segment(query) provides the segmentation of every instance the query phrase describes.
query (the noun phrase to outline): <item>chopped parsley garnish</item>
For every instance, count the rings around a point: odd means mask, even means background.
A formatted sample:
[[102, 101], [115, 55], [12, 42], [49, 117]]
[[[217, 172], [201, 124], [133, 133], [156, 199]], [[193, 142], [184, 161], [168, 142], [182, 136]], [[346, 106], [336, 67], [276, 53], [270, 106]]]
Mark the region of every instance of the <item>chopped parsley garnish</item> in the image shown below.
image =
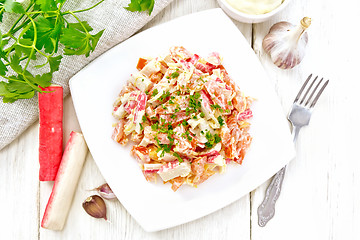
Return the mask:
[[179, 76], [179, 72], [177, 71], [176, 71], [171, 74], [171, 78], [173, 78], [173, 79], [178, 77]]
[[212, 135], [209, 131], [205, 134], [205, 136], [208, 141], [208, 142], [205, 143], [206, 148], [211, 148], [216, 144], [220, 142], [221, 140], [220, 136], [217, 134]]
[[158, 94], [158, 90], [156, 89], [154, 89], [152, 95], [151, 96], [153, 97], [157, 95]]
[[[174, 144], [175, 139], [173, 137], [175, 133], [171, 124], [172, 123], [165, 123], [165, 119], [160, 119], [160, 120], [163, 124], [164, 125], [159, 125], [159, 123], [156, 123], [151, 126], [152, 130], [155, 131], [156, 131], [156, 136], [153, 138], [156, 140], [158, 147], [157, 152], [158, 152], [162, 151], [160, 157], [163, 157], [165, 153], [169, 153], [171, 150]], [[163, 133], [167, 134], [167, 138], [169, 139], [170, 143], [168, 144], [162, 144], [159, 139], [157, 135], [161, 133]]]
[[182, 123], [180, 123], [184, 126], [187, 126], [188, 124], [189, 123], [185, 120], [184, 119]]
[[201, 93], [197, 92], [194, 94], [195, 99], [199, 99], [201, 95], [199, 94]]
[[163, 93], [160, 98], [161, 102], [162, 101], [169, 97], [170, 96], [170, 92], [168, 91], [164, 93]]
[[145, 115], [142, 117], [142, 122], [148, 121], [147, 120], [147, 119]]
[[201, 95], [199, 95], [201, 94], [197, 92], [192, 95], [189, 95], [189, 106], [190, 107], [186, 108], [186, 114], [189, 115], [189, 113], [194, 113], [199, 112], [197, 111], [201, 109], [201, 99], [199, 99]]
[[202, 111], [200, 114], [201, 119], [202, 118], [206, 117], [205, 116], [205, 115]]
[[156, 130], [160, 127], [158, 127], [158, 123], [156, 123], [152, 125], [151, 128], [154, 132]]
[[211, 108], [216, 109], [221, 109], [221, 106], [217, 104], [213, 104], [212, 103]]
[[224, 123], [224, 120], [220, 115], [217, 119], [221, 127], [222, 126], [226, 123]]
[[182, 158], [178, 155], [180, 154], [174, 152], [173, 155], [177, 158], [179, 162], [183, 162]]
[[228, 105], [230, 105], [231, 107], [232, 103], [231, 101], [230, 101], [228, 101]]

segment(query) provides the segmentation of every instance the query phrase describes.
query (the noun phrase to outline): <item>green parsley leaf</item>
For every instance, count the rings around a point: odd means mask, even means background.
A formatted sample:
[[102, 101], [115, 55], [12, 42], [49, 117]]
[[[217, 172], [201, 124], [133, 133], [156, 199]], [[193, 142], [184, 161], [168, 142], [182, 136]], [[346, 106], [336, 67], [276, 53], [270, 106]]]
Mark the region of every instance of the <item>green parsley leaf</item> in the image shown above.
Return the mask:
[[215, 144], [219, 143], [221, 140], [220, 136], [217, 134], [212, 135], [209, 131], [207, 132], [206, 132], [205, 136], [208, 141], [208, 142], [205, 143], [206, 148], [212, 148], [214, 145]]
[[20, 60], [18, 55], [14, 54], [10, 59], [10, 65], [13, 70], [18, 73], [21, 73], [23, 69], [22, 68], [20, 64]]
[[221, 137], [217, 134], [214, 135], [214, 141], [215, 139], [214, 143], [216, 144], [220, 142], [221, 142]]
[[154, 123], [156, 124], [151, 125], [151, 129], [154, 131], [158, 129], [158, 123]]
[[7, 69], [5, 65], [0, 58], [0, 74], [1, 76], [5, 76], [5, 75], [7, 71]]
[[170, 92], [168, 91], [164, 93], [163, 93], [161, 97], [160, 98], [161, 102], [162, 101], [166, 99], [170, 96]]
[[156, 89], [154, 89], [152, 95], [151, 96], [153, 97], [157, 95], [158, 94], [158, 90]]
[[51, 85], [52, 74], [50, 73], [45, 73], [47, 74], [40, 75], [36, 75], [33, 81], [35, 83], [43, 87], [47, 87]]
[[211, 108], [216, 109], [221, 109], [221, 106], [217, 104], [213, 104], [212, 103]]
[[25, 82], [9, 81], [7, 85], [7, 89], [11, 92], [22, 93], [26, 93], [32, 91], [33, 89]]
[[173, 78], [173, 79], [178, 77], [179, 76], [179, 72], [177, 71], [176, 71], [171, 74], [171, 78]]
[[55, 10], [57, 8], [56, 5], [56, 1], [42, 0], [36, 0], [36, 4], [39, 5], [41, 10], [44, 11], [48, 11]]
[[25, 13], [25, 11], [23, 7], [20, 3], [13, 0], [5, 0], [4, 4], [3, 7], [4, 5], [4, 10], [9, 13]]
[[[62, 29], [64, 26], [64, 22], [63, 18], [46, 18], [42, 16], [39, 16], [36, 20], [37, 40], [36, 45], [37, 49], [44, 49], [46, 53], [51, 53], [58, 50], [58, 43], [60, 38], [60, 34]], [[31, 26], [24, 36], [24, 38], [34, 40], [34, 30], [33, 26]]]
[[155, 0], [131, 0], [131, 1], [127, 7], [124, 8], [132, 12], [137, 11], [141, 12], [142, 11], [148, 11], [150, 16], [153, 9], [155, 2]]
[[70, 27], [78, 30], [85, 33], [86, 31], [89, 32], [93, 30], [93, 28], [85, 21], [80, 21], [82, 22], [74, 23], [69, 23], [68, 26]]
[[217, 119], [221, 127], [222, 126], [225, 124], [224, 120], [220, 115]]
[[61, 62], [62, 57], [60, 54], [59, 56], [53, 57], [49, 57], [48, 62], [50, 66], [50, 72], [52, 73], [59, 70], [59, 66]]
[[91, 34], [87, 32], [82, 32], [86, 30], [86, 26], [84, 26], [83, 31], [78, 30], [77, 27], [74, 27], [68, 26], [68, 28], [63, 29], [63, 32], [60, 38], [60, 42], [65, 45], [65, 55], [84, 55], [88, 57], [90, 53], [94, 50], [103, 32], [104, 31], [100, 31], [97, 35], [91, 35]]

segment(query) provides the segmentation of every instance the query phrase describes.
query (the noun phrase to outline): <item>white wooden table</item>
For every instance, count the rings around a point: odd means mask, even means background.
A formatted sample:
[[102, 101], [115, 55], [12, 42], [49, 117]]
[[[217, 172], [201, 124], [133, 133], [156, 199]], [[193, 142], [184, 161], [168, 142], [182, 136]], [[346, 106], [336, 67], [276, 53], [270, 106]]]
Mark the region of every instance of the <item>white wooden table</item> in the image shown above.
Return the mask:
[[[360, 86], [358, 77], [360, 49], [358, 45], [357, 25], [360, 21], [360, 2], [356, 0], [339, 1], [335, 0], [294, 0], [284, 11], [269, 21], [259, 24], [246, 24], [234, 22], [247, 39], [262, 63], [283, 107], [285, 116], [299, 88], [309, 73], [317, 74], [330, 79], [330, 84], [319, 101], [313, 114], [310, 125], [302, 130], [297, 145], [297, 159], [289, 164], [283, 186], [283, 191], [277, 203], [275, 216], [264, 229], [257, 225], [257, 208], [263, 198], [268, 181], [234, 203], [214, 213], [195, 221], [170, 229], [154, 233], [147, 233], [139, 226], [118, 201], [107, 204], [110, 223], [89, 217], [82, 209], [81, 203], [90, 193], [85, 190], [103, 183], [103, 178], [89, 153], [65, 228], [61, 233], [41, 229], [40, 222], [53, 184], [38, 182], [38, 123], [34, 124], [20, 137], [0, 152], [0, 239], [187, 239], [242, 239], [247, 240], [278, 239], [360, 239], [360, 158], [358, 152], [360, 144], [360, 114], [358, 97]], [[282, 19], [296, 23], [304, 16], [312, 17], [313, 22], [309, 30], [309, 43], [306, 56], [300, 66], [286, 71], [278, 69], [270, 61], [261, 46], [262, 40], [272, 25]], [[147, 28], [180, 16], [207, 9], [218, 7], [216, 0], [199, 1], [195, 0], [176, 0], [144, 27]], [[65, 101], [64, 133], [67, 137], [71, 130], [79, 130], [71, 100], [69, 96]]]

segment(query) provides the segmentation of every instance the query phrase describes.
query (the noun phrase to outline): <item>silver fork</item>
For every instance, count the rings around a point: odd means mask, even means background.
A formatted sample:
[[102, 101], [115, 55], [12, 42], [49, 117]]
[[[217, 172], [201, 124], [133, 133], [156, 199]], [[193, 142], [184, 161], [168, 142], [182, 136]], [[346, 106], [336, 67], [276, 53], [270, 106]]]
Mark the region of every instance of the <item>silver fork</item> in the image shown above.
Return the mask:
[[[305, 92], [303, 96], [301, 95], [312, 77], [312, 74], [310, 74], [307, 79], [302, 86], [300, 90], [295, 99], [289, 114], [288, 119], [292, 125], [292, 130], [293, 142], [295, 143], [297, 139], [300, 129], [304, 126], [308, 126], [312, 112], [312, 111], [316, 103], [329, 81], [330, 80], [325, 81], [322, 86], [317, 92], [317, 90], [323, 82], [323, 78], [315, 84], [318, 78], [317, 75]], [[286, 167], [286, 165], [274, 175], [271, 182], [266, 190], [265, 197], [263, 201], [258, 208], [258, 222], [259, 226], [264, 227], [270, 219], [274, 216], [275, 212], [275, 204], [280, 194], [281, 190], [282, 183], [284, 178]]]

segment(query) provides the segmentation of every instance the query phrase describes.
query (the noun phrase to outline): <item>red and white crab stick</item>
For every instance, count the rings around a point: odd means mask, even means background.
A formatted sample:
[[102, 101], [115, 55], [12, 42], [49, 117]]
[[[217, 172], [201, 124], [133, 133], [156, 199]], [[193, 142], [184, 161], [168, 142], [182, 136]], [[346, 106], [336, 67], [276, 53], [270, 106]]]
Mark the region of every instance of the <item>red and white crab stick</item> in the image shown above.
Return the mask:
[[84, 137], [81, 133], [71, 132], [69, 141], [67, 143], [56, 178], [54, 184], [49, 200], [47, 204], [41, 224], [41, 227], [53, 230], [62, 230], [65, 224], [67, 217], [77, 185], [86, 157], [88, 150]]

